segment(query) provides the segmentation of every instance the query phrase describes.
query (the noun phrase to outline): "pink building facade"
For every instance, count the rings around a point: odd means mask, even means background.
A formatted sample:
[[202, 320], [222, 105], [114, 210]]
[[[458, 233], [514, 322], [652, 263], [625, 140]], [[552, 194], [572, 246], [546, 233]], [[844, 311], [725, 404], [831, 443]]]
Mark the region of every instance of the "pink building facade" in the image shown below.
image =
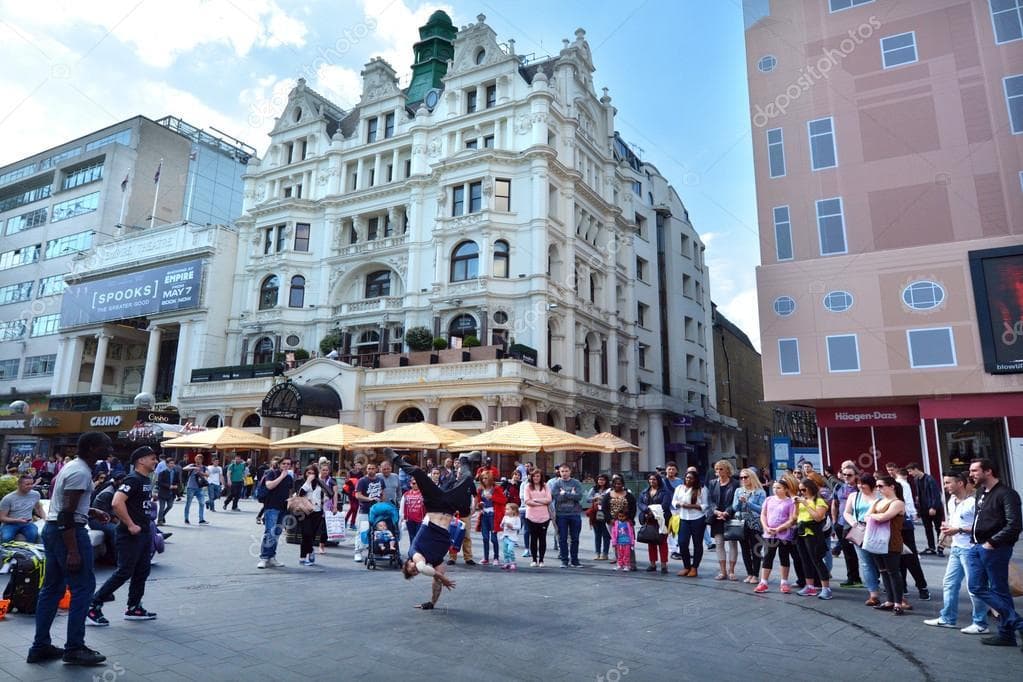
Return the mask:
[[1018, 489], [1023, 487], [1023, 8], [1013, 0], [748, 0], [744, 4], [749, 85], [761, 252], [757, 276], [766, 400], [817, 408], [824, 464], [853, 459], [869, 470], [888, 462], [920, 462], [933, 474], [966, 467], [972, 457], [989, 456]]

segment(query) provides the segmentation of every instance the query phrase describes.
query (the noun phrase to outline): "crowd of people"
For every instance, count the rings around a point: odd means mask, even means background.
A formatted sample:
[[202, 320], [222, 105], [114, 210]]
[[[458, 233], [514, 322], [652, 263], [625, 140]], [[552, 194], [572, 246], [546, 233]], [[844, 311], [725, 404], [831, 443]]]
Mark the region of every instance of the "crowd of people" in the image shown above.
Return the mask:
[[[143, 547], [176, 500], [185, 499], [185, 523], [193, 500], [198, 503], [200, 525], [221, 499], [224, 511], [249, 494], [262, 504], [257, 520], [264, 525], [258, 569], [278, 567], [277, 545], [288, 515], [297, 521], [301, 564], [310, 567], [327, 548], [327, 514], [353, 531], [354, 559], [362, 562], [369, 536], [383, 550], [409, 547], [402, 569], [407, 579], [422, 574], [433, 578], [433, 597], [417, 608], [432, 609], [443, 590], [455, 587], [445, 568], [455, 564], [460, 552], [464, 565], [475, 566], [472, 529], [482, 538], [482, 566], [495, 565], [512, 572], [524, 558], [530, 568], [543, 569], [548, 558], [547, 536], [553, 523], [556, 558], [563, 569], [581, 568], [579, 549], [585, 519], [592, 533], [594, 561], [613, 563], [614, 571], [635, 572], [644, 561], [639, 545], [646, 544], [646, 572], [674, 573], [685, 580], [745, 581], [754, 596], [771, 591], [826, 600], [834, 599], [833, 570], [840, 557], [845, 567], [841, 588], [866, 588], [865, 606], [900, 617], [912, 610], [907, 580], [912, 577], [917, 599], [932, 599], [919, 555], [947, 556], [940, 615], [923, 623], [933, 627], [958, 628], [959, 593], [965, 581], [971, 603], [970, 623], [959, 630], [993, 646], [1014, 646], [1023, 621], [1014, 611], [1007, 570], [1021, 528], [1020, 495], [1000, 481], [991, 461], [974, 459], [968, 471], [946, 472], [941, 485], [915, 463], [867, 473], [848, 460], [840, 465], [838, 478], [807, 464], [771, 479], [753, 466], [736, 471], [728, 460], [717, 461], [707, 475], [692, 466], [682, 473], [673, 461], [649, 475], [635, 493], [619, 473], [578, 481], [570, 464], [560, 464], [552, 477], [527, 462], [518, 462], [505, 478], [481, 452], [417, 468], [390, 451], [384, 461], [358, 460], [350, 471], [335, 472], [325, 458], [297, 472], [291, 456], [281, 456], [254, 470], [241, 456], [222, 468], [215, 454], [207, 465], [202, 454], [182, 466], [172, 455], [159, 460], [149, 447], [137, 449], [126, 473], [109, 460], [110, 442], [101, 434], [85, 434], [76, 459], [58, 470], [42, 536], [48, 565], [37, 614], [37, 636], [29, 655], [30, 663], [62, 656], [68, 662], [92, 663], [102, 656], [86, 648], [76, 617], [95, 625], [107, 625], [101, 608], [120, 584], [131, 581], [126, 618], [155, 619], [141, 604], [149, 562]], [[108, 524], [112, 516], [121, 520], [114, 534], [119, 568], [98, 592], [91, 576], [91, 548], [78, 532], [89, 524]], [[48, 635], [56, 602], [68, 585], [73, 592], [66, 648], [52, 647]], [[22, 526], [28, 503], [36, 515], [38, 498], [13, 499], [0, 501], [2, 524]], [[370, 510], [378, 503], [395, 506], [404, 532], [384, 527], [370, 536]], [[119, 483], [105, 512], [90, 505], [96, 481], [108, 476]], [[927, 546], [918, 552], [915, 527], [923, 526]], [[25, 475], [15, 497], [31, 490], [32, 476]], [[711, 571], [702, 574], [705, 552], [714, 552]], [[156, 519], [151, 530], [142, 518], [151, 512]], [[474, 473], [468, 464], [474, 454], [481, 463]], [[988, 616], [997, 613], [997, 632]]]

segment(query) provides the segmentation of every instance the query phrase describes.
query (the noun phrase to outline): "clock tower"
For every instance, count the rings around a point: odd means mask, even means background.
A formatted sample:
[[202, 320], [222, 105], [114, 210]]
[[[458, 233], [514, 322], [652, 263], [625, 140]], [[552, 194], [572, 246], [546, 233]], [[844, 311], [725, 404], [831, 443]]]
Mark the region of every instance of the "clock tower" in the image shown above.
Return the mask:
[[412, 107], [422, 101], [429, 90], [442, 87], [442, 78], [446, 75], [448, 61], [454, 57], [453, 42], [457, 32], [452, 23], [450, 18], [444, 11], [438, 10], [432, 14], [426, 24], [419, 29], [421, 40], [414, 45], [415, 62], [412, 66], [413, 72], [411, 82], [406, 93], [406, 106]]

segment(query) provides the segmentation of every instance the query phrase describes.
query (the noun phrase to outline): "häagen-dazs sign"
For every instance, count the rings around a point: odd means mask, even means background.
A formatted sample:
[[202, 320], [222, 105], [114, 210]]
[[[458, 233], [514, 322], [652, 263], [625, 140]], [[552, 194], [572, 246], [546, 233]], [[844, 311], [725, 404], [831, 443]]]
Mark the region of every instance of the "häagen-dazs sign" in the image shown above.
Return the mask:
[[61, 326], [65, 328], [94, 323], [150, 315], [163, 312], [195, 308], [199, 305], [202, 268], [202, 260], [193, 260], [88, 282], [69, 287], [63, 294], [61, 313]]

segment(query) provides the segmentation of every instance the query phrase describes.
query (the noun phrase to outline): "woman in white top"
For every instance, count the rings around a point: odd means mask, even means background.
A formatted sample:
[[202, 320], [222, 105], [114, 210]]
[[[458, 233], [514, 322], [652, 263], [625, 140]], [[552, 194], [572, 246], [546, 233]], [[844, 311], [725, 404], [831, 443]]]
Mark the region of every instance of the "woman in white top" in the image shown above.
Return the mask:
[[320, 478], [317, 464], [313, 463], [304, 468], [304, 479], [300, 487], [295, 491], [294, 496], [306, 498], [311, 506], [311, 511], [291, 511], [299, 525], [301, 534], [300, 565], [311, 566], [315, 563], [315, 555], [313, 549], [314, 540], [318, 535], [323, 516], [324, 503], [330, 495]]
[[[697, 577], [698, 569], [703, 553], [703, 539], [706, 522], [705, 513], [708, 505], [706, 488], [702, 486], [696, 473], [687, 471], [682, 485], [675, 488], [672, 500], [672, 509], [677, 510], [680, 518], [679, 538], [679, 549], [682, 556], [683, 569], [676, 574], [681, 577]], [[690, 554], [690, 544], [694, 546]]]

